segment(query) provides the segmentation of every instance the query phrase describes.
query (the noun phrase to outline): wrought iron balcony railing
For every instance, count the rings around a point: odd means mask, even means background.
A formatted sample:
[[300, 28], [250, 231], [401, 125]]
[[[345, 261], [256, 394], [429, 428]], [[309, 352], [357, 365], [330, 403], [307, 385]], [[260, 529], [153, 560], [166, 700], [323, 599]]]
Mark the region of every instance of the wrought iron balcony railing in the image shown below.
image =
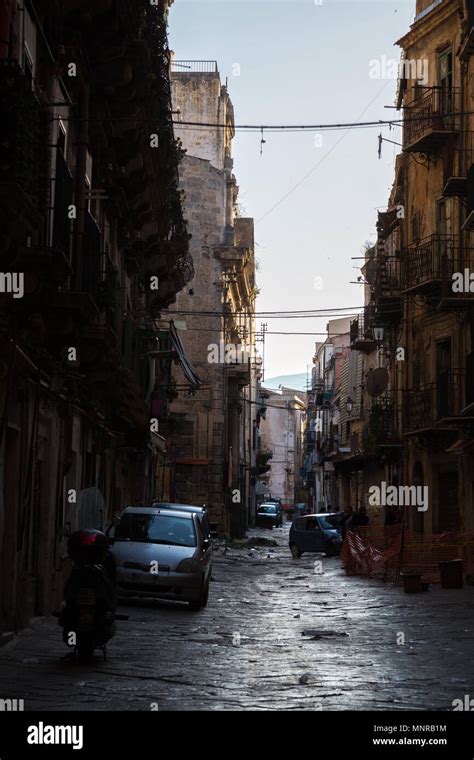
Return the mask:
[[474, 293], [470, 293], [469, 282], [469, 273], [474, 271], [474, 248], [467, 246], [461, 247], [459, 237], [452, 235], [444, 235], [434, 234], [405, 248], [403, 259], [403, 288], [404, 292], [415, 291], [424, 291], [448, 300], [452, 305], [456, 301], [463, 301], [474, 298]]
[[455, 427], [455, 418], [459, 416], [462, 406], [460, 375], [456, 374], [441, 375], [435, 383], [428, 384], [418, 389], [404, 390], [403, 417], [403, 433], [407, 435]]
[[47, 212], [48, 200], [49, 151], [48, 144], [48, 123], [46, 113], [33, 92], [31, 82], [16, 61], [5, 59], [0, 61], [0, 108], [2, 115], [0, 126], [0, 193], [4, 207], [10, 213], [16, 215], [24, 214], [25, 207], [31, 204], [32, 220], [38, 229], [40, 215], [44, 218]]
[[377, 256], [375, 260], [375, 275], [373, 289], [374, 321], [383, 324], [396, 322], [401, 318], [402, 312], [401, 277], [401, 263], [399, 258], [394, 256]]
[[369, 305], [364, 308], [364, 313], [352, 321], [350, 327], [350, 343], [351, 349], [369, 353], [375, 349], [376, 343], [373, 330], [374, 324], [374, 311], [373, 306]]
[[449, 136], [459, 130], [459, 90], [455, 88], [448, 89], [444, 87], [426, 87], [416, 86], [415, 91], [415, 98], [404, 108], [404, 124], [403, 147], [404, 151], [409, 152], [435, 153], [444, 143]]
[[364, 428], [363, 435], [363, 445], [365, 450], [373, 450], [383, 446], [392, 446], [398, 444], [400, 440], [399, 419], [399, 408], [393, 396], [388, 393], [374, 399], [368, 413], [368, 421]]

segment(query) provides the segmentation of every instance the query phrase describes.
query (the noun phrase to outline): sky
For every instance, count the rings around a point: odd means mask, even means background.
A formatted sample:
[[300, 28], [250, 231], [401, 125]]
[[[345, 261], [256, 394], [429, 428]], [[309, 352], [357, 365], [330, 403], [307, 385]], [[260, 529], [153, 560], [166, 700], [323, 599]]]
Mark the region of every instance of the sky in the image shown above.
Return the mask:
[[[393, 43], [407, 32], [414, 17], [416, 0], [204, 0], [175, 0], [170, 12], [169, 41], [177, 60], [217, 60], [222, 82], [227, 84], [234, 106], [236, 124], [319, 125], [401, 118], [394, 108], [396, 85], [390, 61], [399, 61], [400, 48]], [[378, 134], [399, 144], [402, 135], [399, 126], [365, 129], [264, 134], [265, 144], [260, 144], [261, 134], [238, 131], [233, 144], [234, 170], [240, 190], [239, 199], [243, 214], [255, 218], [257, 277], [260, 292], [256, 311], [321, 310], [363, 306], [363, 286], [356, 284], [364, 242], [375, 239], [376, 211], [386, 208], [394, 173], [394, 159], [400, 148], [387, 141], [382, 143], [382, 158], [378, 158]], [[309, 371], [316, 341], [321, 340], [329, 318], [283, 319], [257, 317], [257, 327], [264, 321], [268, 326], [265, 347], [265, 378]], [[271, 332], [313, 333], [309, 335], [272, 335]]]

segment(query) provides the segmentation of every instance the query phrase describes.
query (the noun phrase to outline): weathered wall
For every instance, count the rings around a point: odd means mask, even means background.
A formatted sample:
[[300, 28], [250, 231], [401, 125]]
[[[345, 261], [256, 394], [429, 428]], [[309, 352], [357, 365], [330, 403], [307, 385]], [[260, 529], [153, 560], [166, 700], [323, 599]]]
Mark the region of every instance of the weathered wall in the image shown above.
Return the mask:
[[227, 124], [233, 115], [232, 108], [227, 93], [226, 88], [221, 85], [219, 74], [178, 73], [172, 76], [172, 99], [176, 110], [180, 109], [175, 127], [175, 136], [182, 140], [190, 156], [201, 158], [210, 161], [215, 168], [223, 169], [226, 153], [230, 151], [229, 139], [224, 128], [206, 127], [199, 128], [187, 126], [179, 127], [179, 121], [197, 123], [222, 125]]

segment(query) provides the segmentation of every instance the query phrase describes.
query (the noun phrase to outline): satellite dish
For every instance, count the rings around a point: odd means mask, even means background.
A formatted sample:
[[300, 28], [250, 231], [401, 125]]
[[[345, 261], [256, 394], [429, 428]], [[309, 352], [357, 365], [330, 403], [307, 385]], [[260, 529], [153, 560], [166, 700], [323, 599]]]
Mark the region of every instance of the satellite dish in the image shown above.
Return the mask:
[[372, 397], [376, 397], [382, 394], [387, 388], [389, 380], [389, 374], [387, 368], [377, 368], [369, 372], [367, 377], [366, 388], [368, 394]]
[[373, 285], [375, 284], [377, 266], [375, 260], [368, 260], [364, 266], [364, 270], [365, 278], [368, 284]]

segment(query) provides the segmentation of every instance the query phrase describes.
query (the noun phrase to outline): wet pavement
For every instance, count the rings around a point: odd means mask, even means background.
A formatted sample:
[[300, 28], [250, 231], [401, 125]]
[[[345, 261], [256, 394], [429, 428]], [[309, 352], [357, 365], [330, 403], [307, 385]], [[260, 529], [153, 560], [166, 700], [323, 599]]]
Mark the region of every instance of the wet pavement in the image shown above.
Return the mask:
[[24, 699], [25, 710], [405, 710], [452, 710], [452, 701], [474, 693], [474, 587], [449, 592], [433, 585], [428, 593], [407, 596], [401, 589], [376, 581], [344, 576], [339, 559], [310, 554], [294, 560], [288, 550], [288, 526], [270, 531], [249, 531], [249, 537], [262, 536], [278, 540], [278, 547], [268, 548], [216, 550], [209, 605], [199, 612], [190, 612], [185, 605], [137, 601], [121, 606], [118, 612], [129, 615], [129, 621], [118, 621], [118, 635], [110, 642], [107, 662], [98, 653], [93, 665], [82, 665], [62, 659], [67, 651], [61, 639], [61, 631], [55, 618], [41, 619], [0, 650], [0, 698]]

